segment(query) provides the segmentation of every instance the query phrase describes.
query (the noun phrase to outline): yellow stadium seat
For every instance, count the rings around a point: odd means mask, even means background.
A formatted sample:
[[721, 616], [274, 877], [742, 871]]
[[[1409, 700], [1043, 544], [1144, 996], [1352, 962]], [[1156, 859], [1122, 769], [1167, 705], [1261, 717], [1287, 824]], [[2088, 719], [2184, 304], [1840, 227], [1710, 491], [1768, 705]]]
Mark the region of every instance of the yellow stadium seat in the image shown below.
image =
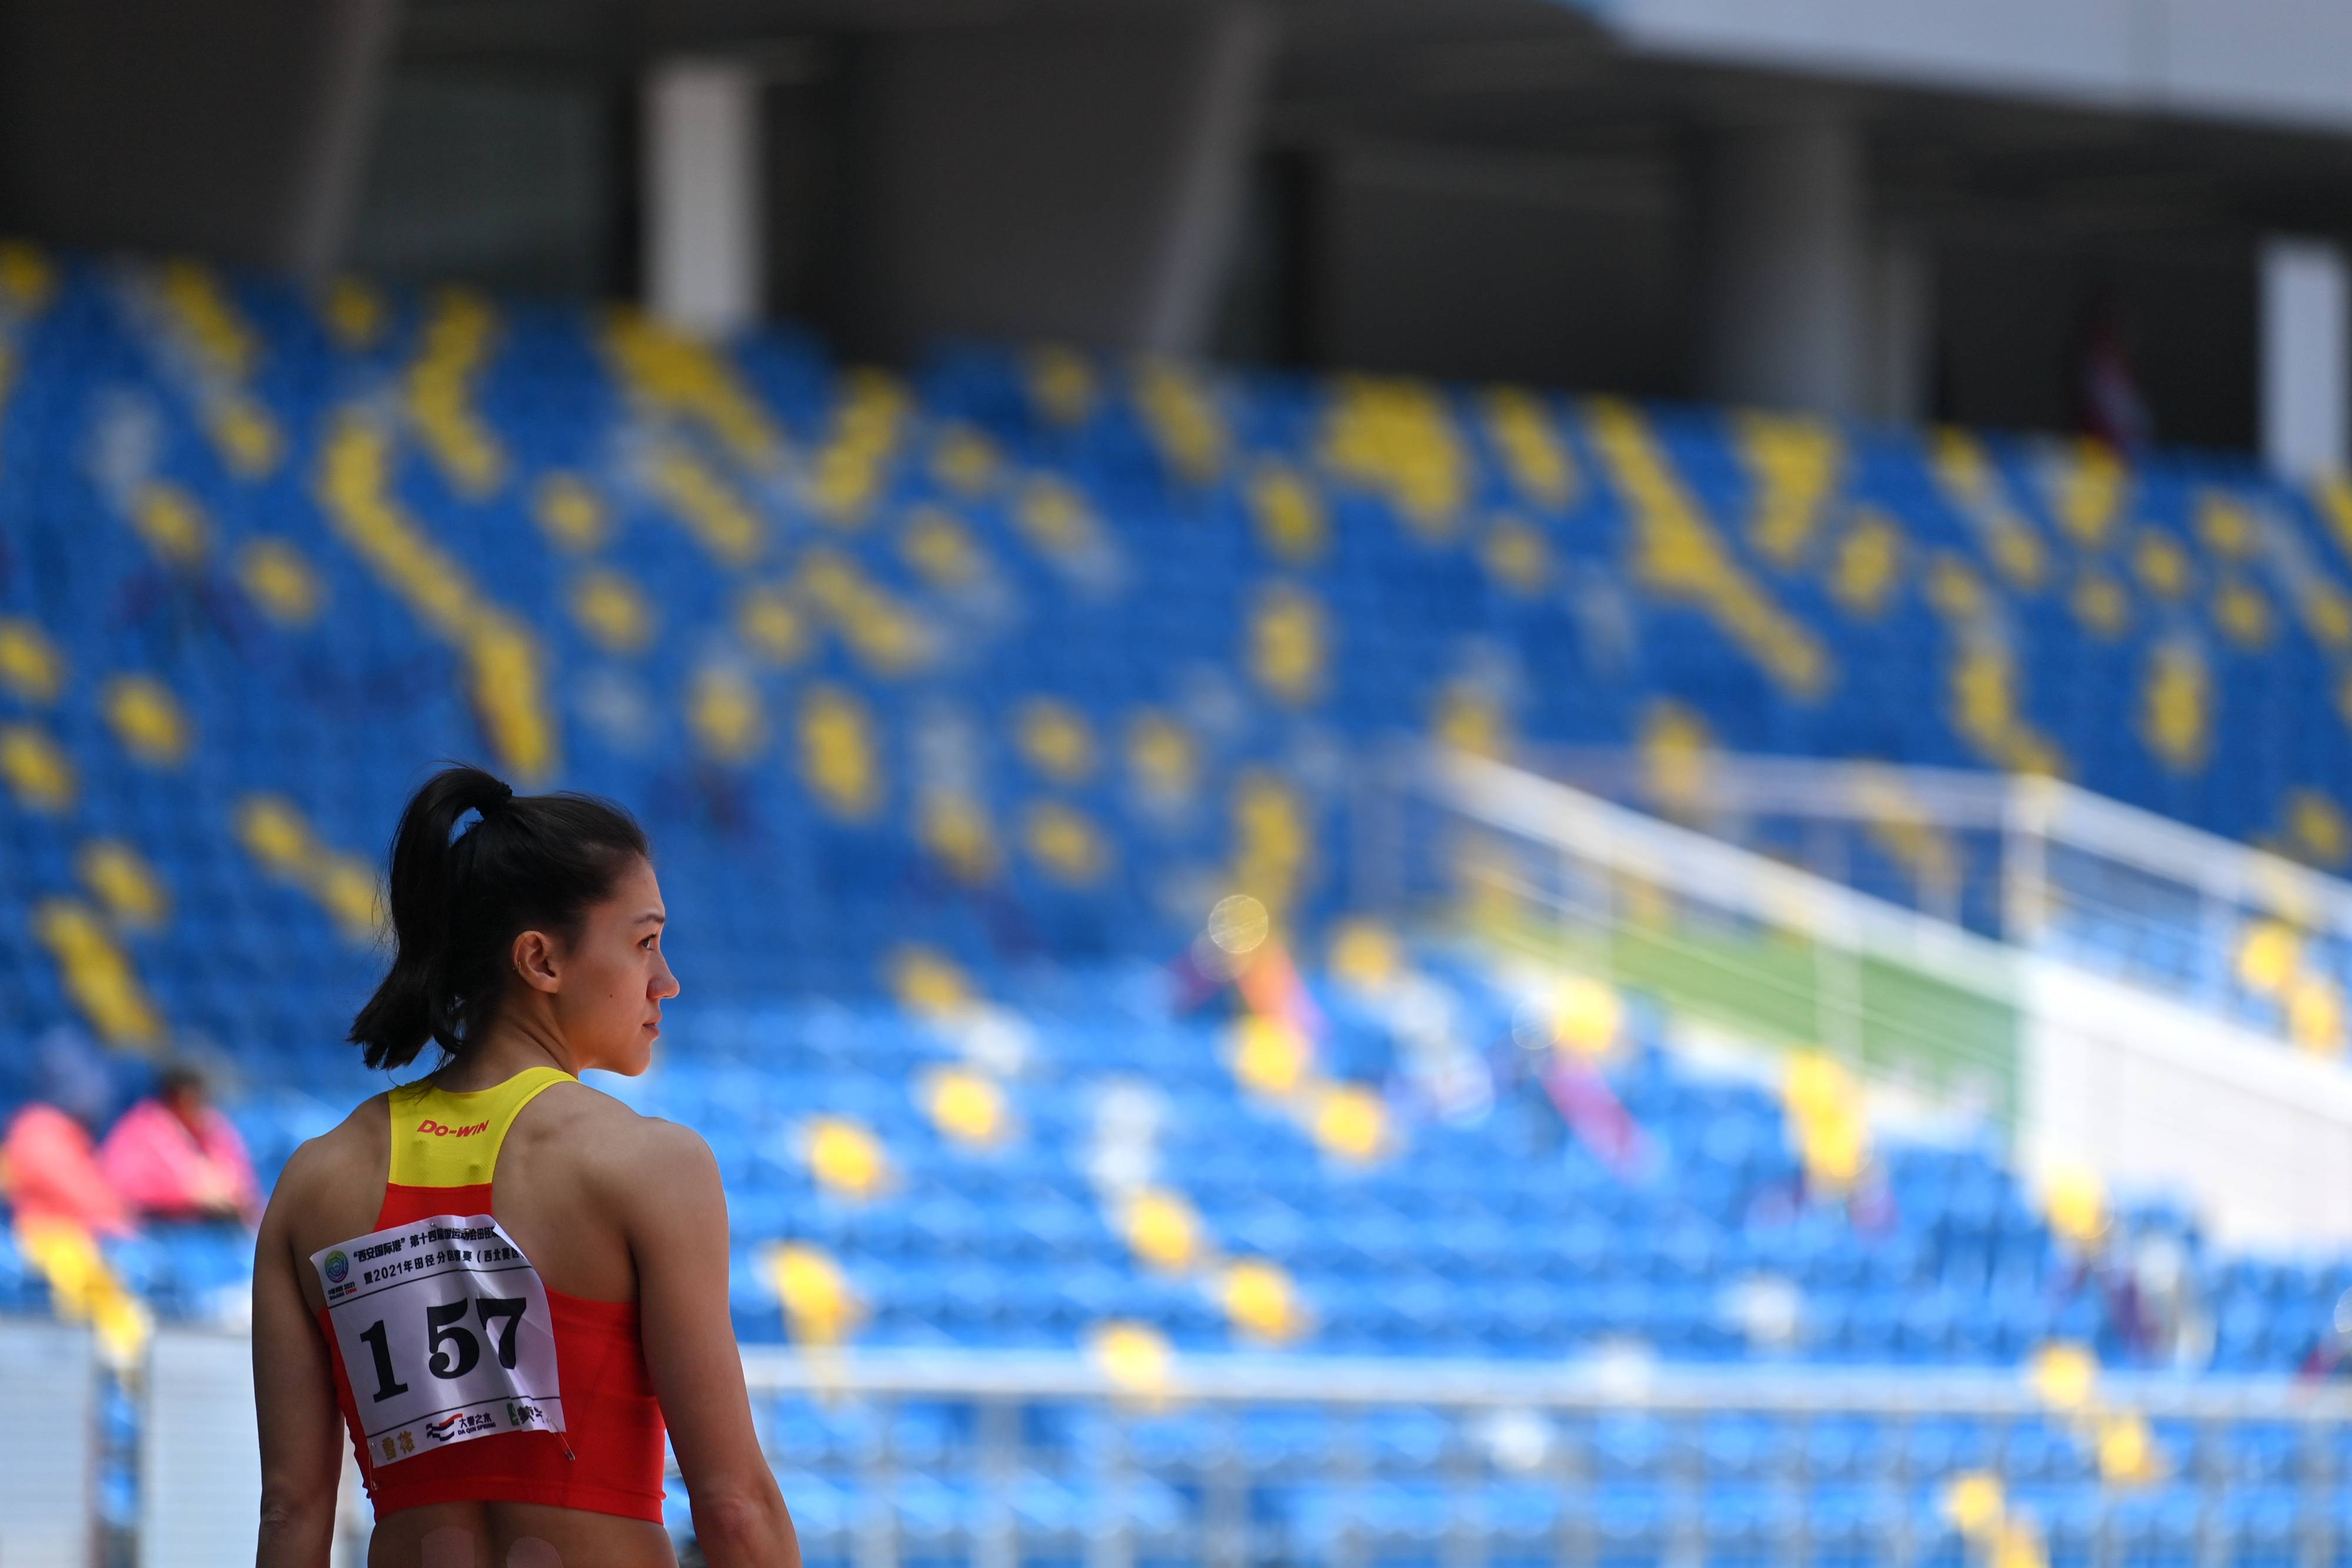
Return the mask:
[[593, 569], [573, 580], [569, 596], [569, 608], [575, 622], [596, 646], [610, 653], [629, 654], [642, 651], [654, 637], [655, 611], [644, 593], [626, 577], [607, 569]]
[[987, 492], [999, 476], [1003, 461], [994, 444], [982, 431], [964, 423], [954, 423], [938, 435], [931, 453], [931, 470], [934, 477], [947, 489], [969, 500]]
[[1828, 586], [1832, 596], [1848, 613], [1862, 619], [1876, 619], [1884, 614], [1901, 580], [1905, 556], [1904, 538], [1897, 525], [1880, 510], [1858, 507], [1853, 519], [1831, 550]]
[[1519, 493], [1530, 504], [1552, 511], [1563, 510], [1576, 499], [1581, 485], [1575, 463], [1550, 409], [1538, 394], [1514, 386], [1492, 389], [1480, 401], [1486, 431]]
[[681, 444], [664, 446], [648, 461], [647, 480], [656, 497], [709, 554], [724, 566], [744, 569], [756, 561], [767, 547], [767, 524], [762, 517], [715, 468]]
[[1081, 352], [1061, 345], [1044, 345], [1032, 350], [1025, 358], [1026, 384], [1031, 398], [1050, 421], [1067, 426], [1081, 423], [1090, 416], [1097, 395], [1098, 381], [1092, 362]]
[[1384, 925], [1368, 918], [1347, 921], [1335, 932], [1330, 944], [1328, 965], [1335, 977], [1360, 989], [1375, 992], [1388, 986], [1403, 971], [1403, 957], [1397, 938]]
[[1309, 565], [1322, 559], [1330, 546], [1327, 509], [1309, 478], [1286, 463], [1265, 458], [1253, 470], [1246, 493], [1259, 543], [1277, 559], [1293, 566]]
[[2269, 645], [2273, 633], [2273, 618], [2269, 601], [2257, 587], [2246, 580], [2235, 578], [2224, 580], [2217, 589], [2213, 600], [2213, 619], [2231, 643], [2242, 650], [2258, 651]]
[[1232, 1042], [1233, 1071], [1243, 1085], [1255, 1093], [1278, 1099], [1291, 1095], [1304, 1084], [1313, 1059], [1309, 1043], [1296, 1025], [1285, 1019], [1249, 1015], [1234, 1023]]
[[1616, 988], [1594, 977], [1578, 976], [1563, 978], [1554, 992], [1551, 1009], [1551, 1032], [1559, 1049], [1584, 1060], [1600, 1059], [1613, 1051], [1621, 1040], [1624, 1019], [1624, 1002]]
[[632, 308], [608, 311], [602, 343], [631, 395], [651, 413], [694, 422], [718, 438], [737, 460], [761, 470], [774, 466], [784, 440], [762, 403], [717, 350], [697, 339], [664, 326]]
[[1099, 880], [1108, 868], [1112, 852], [1108, 841], [1087, 816], [1076, 808], [1058, 801], [1041, 801], [1031, 806], [1023, 817], [1023, 841], [1032, 858], [1055, 880], [1073, 885], [1087, 885]]
[[1941, 1500], [1942, 1511], [1960, 1534], [1972, 1541], [1990, 1538], [1998, 1529], [2006, 1511], [2006, 1496], [1999, 1478], [1987, 1471], [1969, 1471], [1957, 1476], [1946, 1485]]
[[2143, 692], [2138, 727], [2150, 754], [2177, 773], [2201, 771], [2209, 754], [2212, 712], [2212, 679], [2202, 652], [2190, 641], [2176, 638], [2153, 652]]
[[86, 841], [76, 853], [76, 873], [120, 929], [135, 931], [152, 929], [164, 922], [171, 911], [171, 899], [145, 859], [131, 845], [118, 840], [96, 839]]
[[1250, 619], [1244, 664], [1258, 685], [1276, 698], [1295, 706], [1308, 704], [1322, 695], [1328, 661], [1330, 634], [1326, 613], [1319, 601], [1299, 587], [1278, 583], [1261, 593]]
[[792, 1338], [804, 1345], [822, 1348], [839, 1344], [852, 1334], [863, 1316], [863, 1310], [838, 1262], [821, 1249], [808, 1244], [789, 1242], [772, 1246], [763, 1256], [769, 1278], [778, 1296]]
[[1087, 1337], [1087, 1355], [1114, 1389], [1131, 1395], [1155, 1396], [1168, 1387], [1176, 1355], [1165, 1334], [1147, 1323], [1117, 1320], [1098, 1325]]
[[360, 351], [375, 345], [388, 323], [389, 312], [381, 294], [364, 280], [343, 276], [331, 282], [321, 303], [321, 317], [334, 340], [347, 351]]
[[797, 723], [802, 774], [815, 799], [835, 816], [853, 821], [869, 821], [880, 808], [883, 786], [871, 716], [854, 694], [835, 685], [816, 685], [803, 695]]
[[2162, 1478], [2164, 1471], [2162, 1458], [2147, 1418], [2135, 1413], [2120, 1412], [2103, 1416], [2096, 1425], [2095, 1451], [2101, 1479], [2111, 1486], [2143, 1486]]
[[1148, 802], [1167, 806], [1181, 806], [1194, 797], [1199, 782], [1199, 764], [1196, 747], [1186, 729], [1163, 714], [1149, 711], [1139, 714], [1129, 728], [1127, 753], [1129, 769], [1139, 795]]
[[237, 580], [252, 601], [270, 619], [289, 627], [304, 627], [315, 622], [326, 594], [323, 584], [300, 552], [284, 539], [260, 538], [249, 541], [237, 552]]
[[1172, 1273], [1191, 1269], [1204, 1250], [1204, 1239], [1200, 1221], [1191, 1205], [1178, 1194], [1157, 1188], [1142, 1190], [1127, 1199], [1118, 1218], [1126, 1240], [1138, 1258], [1152, 1268]]
[[119, 743], [137, 760], [155, 767], [175, 767], [184, 759], [192, 742], [190, 724], [176, 699], [160, 682], [145, 675], [121, 675], [109, 681], [100, 697], [104, 715]]
[[863, 1124], [846, 1117], [821, 1116], [811, 1119], [803, 1133], [805, 1155], [813, 1176], [820, 1185], [837, 1196], [861, 1200], [876, 1197], [892, 1182], [890, 1165], [877, 1138]]
[[981, 547], [967, 526], [952, 514], [935, 507], [918, 507], [908, 518], [900, 538], [900, 554], [907, 563], [934, 587], [955, 590], [975, 582], [984, 575], [987, 564]]
[[1535, 595], [1548, 588], [1552, 576], [1551, 549], [1543, 534], [1518, 518], [1506, 516], [1496, 518], [1485, 536], [1480, 551], [1483, 563], [1498, 582], [1519, 594]]
[[1377, 1093], [1359, 1084], [1328, 1085], [1318, 1099], [1310, 1113], [1309, 1128], [1317, 1143], [1328, 1153], [1354, 1163], [1372, 1160], [1386, 1151], [1391, 1134], [1386, 1105]]
[[2046, 1174], [2041, 1188], [2044, 1211], [2054, 1236], [2078, 1249], [2090, 1249], [2104, 1234], [2108, 1221], [2105, 1187], [2096, 1172], [2085, 1166], [2060, 1165]]
[[1220, 1302], [1234, 1327], [1248, 1338], [1269, 1344], [1286, 1344], [1306, 1333], [1309, 1320], [1291, 1277], [1276, 1264], [1265, 1260], [1243, 1260], [1225, 1266], [1215, 1285]]
[[2292, 790], [2287, 800], [2287, 825], [2291, 845], [2297, 855], [2312, 863], [2331, 868], [2342, 865], [2352, 853], [2352, 824], [2336, 801], [2316, 789]]
[[2129, 625], [2130, 603], [2127, 590], [2113, 575], [2096, 568], [2085, 567], [2078, 576], [2068, 602], [2079, 624], [2094, 634], [2108, 641], [2120, 636]]
[[551, 543], [570, 553], [585, 553], [601, 549], [610, 538], [612, 528], [608, 510], [594, 490], [580, 476], [558, 472], [543, 476], [532, 492], [533, 518]]
[[924, 1109], [940, 1133], [953, 1142], [979, 1148], [993, 1147], [1004, 1141], [1010, 1130], [1010, 1116], [1003, 1091], [993, 1080], [979, 1072], [959, 1068], [937, 1071], [923, 1080], [919, 1091]]
[[687, 704], [689, 728], [704, 754], [723, 763], [740, 764], [755, 757], [766, 742], [766, 726], [762, 702], [756, 687], [740, 671], [727, 664], [713, 664], [696, 672]]
[[1096, 764], [1094, 736], [1082, 715], [1065, 702], [1038, 697], [1023, 705], [1016, 716], [1016, 737], [1020, 754], [1031, 768], [1051, 782], [1066, 785], [1082, 784], [1092, 776]]
[[45, 306], [55, 292], [55, 269], [39, 247], [25, 241], [0, 241], [0, 293], [5, 293], [10, 304], [20, 311], [35, 311]]
[[1165, 459], [1179, 476], [1194, 484], [1207, 484], [1221, 474], [1229, 440], [1222, 413], [1209, 387], [1197, 371], [1165, 360], [1150, 359], [1139, 363], [1134, 374], [1134, 395], [1145, 423]]
[[2282, 995], [2301, 963], [2301, 942], [2294, 929], [2277, 921], [2261, 921], [2250, 926], [2240, 940], [2235, 968], [2242, 983], [2260, 995]]
[[43, 706], [55, 702], [62, 689], [67, 671], [63, 655], [41, 629], [29, 621], [0, 616], [0, 687], [23, 703]]
[[290, 801], [276, 796], [251, 795], [240, 801], [235, 823], [238, 839], [270, 875], [303, 889], [331, 915], [347, 938], [359, 945], [372, 944], [379, 934], [382, 900], [375, 873], [370, 862], [334, 851], [319, 841], [306, 820]]
[[961, 882], [975, 885], [992, 879], [1002, 868], [1003, 854], [988, 815], [980, 802], [969, 794], [949, 789], [925, 790], [918, 809], [917, 836], [925, 848], [940, 858]]
[[91, 1323], [106, 1363], [119, 1374], [136, 1374], [153, 1325], [148, 1310], [107, 1262], [95, 1239], [77, 1224], [58, 1218], [19, 1217], [15, 1229], [17, 1247], [45, 1280], [59, 1316], [68, 1322]]
[[2170, 536], [2156, 528], [2143, 525], [2132, 543], [2132, 569], [2145, 591], [2158, 599], [2174, 602], [2183, 599], [2192, 588], [2193, 568], [2186, 550]]
[[5, 779], [14, 800], [23, 809], [36, 813], [55, 815], [70, 808], [78, 797], [79, 782], [75, 768], [57, 743], [42, 730], [29, 724], [0, 725], [0, 777]]
[[901, 1006], [932, 1019], [951, 1018], [969, 1011], [976, 1001], [964, 971], [945, 956], [927, 947], [910, 946], [898, 949], [891, 956], [888, 970], [890, 990]]
[[2025, 1377], [2035, 1396], [2048, 1409], [2064, 1416], [2076, 1416], [2089, 1410], [2099, 1375], [2098, 1362], [2088, 1346], [2074, 1342], [2056, 1342], [2042, 1346], [2030, 1360]]
[[31, 925], [36, 937], [58, 965], [65, 991], [104, 1040], [121, 1047], [151, 1047], [162, 1040], [162, 1020], [108, 924], [98, 913], [76, 899], [53, 898], [41, 901], [33, 909]]
[[747, 647], [772, 664], [787, 666], [799, 663], [810, 651], [812, 638], [807, 616], [788, 590], [762, 586], [748, 591], [738, 603], [735, 623], [738, 636]]
[[1467, 682], [1451, 682], [1440, 695], [1433, 731], [1441, 744], [1476, 756], [1499, 758], [1507, 755], [1511, 748], [1508, 721], [1499, 702], [1490, 691]]
[[142, 486], [133, 497], [131, 509], [132, 526], [158, 559], [172, 566], [185, 567], [202, 562], [211, 548], [211, 525], [193, 498], [175, 486], [153, 481]]
[[2345, 1006], [2342, 991], [2334, 981], [2324, 977], [2305, 975], [2290, 983], [2286, 996], [2288, 1036], [2299, 1049], [2315, 1055], [2332, 1058], [2341, 1055], [2345, 1045]]

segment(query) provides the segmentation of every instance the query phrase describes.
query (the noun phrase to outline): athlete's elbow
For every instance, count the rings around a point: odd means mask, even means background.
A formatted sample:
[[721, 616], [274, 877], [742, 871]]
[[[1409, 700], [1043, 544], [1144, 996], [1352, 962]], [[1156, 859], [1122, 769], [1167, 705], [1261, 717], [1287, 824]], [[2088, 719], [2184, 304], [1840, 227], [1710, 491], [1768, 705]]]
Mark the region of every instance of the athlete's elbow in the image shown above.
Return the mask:
[[712, 1568], [801, 1568], [796, 1535], [782, 1498], [771, 1480], [765, 1488], [754, 1485], [694, 1497], [692, 1509], [697, 1545]]
[[304, 1494], [263, 1490], [257, 1519], [257, 1563], [264, 1568], [323, 1562], [332, 1538], [333, 1503]]

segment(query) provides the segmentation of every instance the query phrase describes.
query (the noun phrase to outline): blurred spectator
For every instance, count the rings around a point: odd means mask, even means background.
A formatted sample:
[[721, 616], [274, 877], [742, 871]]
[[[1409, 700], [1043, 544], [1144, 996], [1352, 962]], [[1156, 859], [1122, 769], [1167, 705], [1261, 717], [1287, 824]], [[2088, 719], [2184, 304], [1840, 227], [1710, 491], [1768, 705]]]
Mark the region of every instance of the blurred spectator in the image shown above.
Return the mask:
[[2154, 416], [2137, 374], [2130, 347], [2131, 336], [2121, 303], [2111, 289], [2098, 294], [2084, 319], [2078, 347], [2078, 424], [2081, 431], [2127, 455], [2143, 454], [2154, 445], [2156, 435]]
[[16, 1115], [0, 1142], [0, 1189], [15, 1210], [20, 1226], [53, 1220], [67, 1222], [79, 1230], [110, 1236], [129, 1235], [134, 1228], [131, 1211], [103, 1172], [91, 1135], [110, 1109], [112, 1089], [104, 1063], [93, 1047], [61, 1030], [43, 1040], [37, 1071], [37, 1097]]
[[131, 1107], [111, 1131], [99, 1153], [100, 1168], [121, 1196], [145, 1217], [163, 1219], [239, 1219], [250, 1225], [258, 1221], [261, 1202], [244, 1142], [231, 1123], [210, 1102], [203, 1076], [192, 1068], [174, 1065], [162, 1072], [154, 1095]]

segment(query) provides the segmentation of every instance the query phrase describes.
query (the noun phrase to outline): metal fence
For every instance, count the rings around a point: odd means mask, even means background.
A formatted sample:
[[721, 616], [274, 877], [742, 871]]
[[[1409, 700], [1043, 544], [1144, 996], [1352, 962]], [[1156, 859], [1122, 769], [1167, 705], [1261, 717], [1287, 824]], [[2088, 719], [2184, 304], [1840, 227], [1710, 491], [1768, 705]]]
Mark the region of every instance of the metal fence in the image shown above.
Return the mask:
[[[835, 1359], [753, 1351], [746, 1366], [809, 1561], [874, 1568], [955, 1561], [983, 1568], [1051, 1563], [1119, 1568], [1143, 1563], [1249, 1568], [1276, 1564], [1571, 1565], [2040, 1563], [2317, 1565], [2352, 1559], [2342, 1499], [2350, 1394], [2332, 1384], [2105, 1378], [2064, 1410], [2019, 1374], [1660, 1366], [1628, 1359], [1561, 1366], [1235, 1358], [1179, 1359], [1148, 1388], [1123, 1384], [1083, 1358], [872, 1354]], [[2101, 1432], [2137, 1420], [2156, 1449], [2140, 1479], [2102, 1479]], [[809, 1507], [818, 1487], [849, 1504]]]
[[[2320, 1567], [2352, 1561], [2352, 1389], [2334, 1383], [2106, 1376], [2054, 1409], [2049, 1390], [2015, 1373], [1658, 1364], [1626, 1356], [1557, 1364], [1177, 1355], [1142, 1379], [1085, 1355], [919, 1352], [809, 1353], [753, 1346], [743, 1358], [757, 1416], [812, 1563], [853, 1568], [1181, 1568], [1698, 1564], [2033, 1564]], [[257, 1485], [241, 1336], [170, 1330], [159, 1335], [142, 1392], [137, 1561], [196, 1565], [250, 1563]], [[0, 1334], [0, 1422], [43, 1437], [6, 1451], [23, 1468], [0, 1479], [0, 1563], [88, 1566], [94, 1549], [95, 1424], [71, 1413], [72, 1390], [98, 1385], [87, 1338], [29, 1324]], [[2098, 1429], [2137, 1418], [2156, 1442], [2153, 1472], [2134, 1483], [2101, 1479]], [[337, 1560], [364, 1559], [364, 1509], [352, 1512]], [[61, 1405], [28, 1406], [28, 1364]]]

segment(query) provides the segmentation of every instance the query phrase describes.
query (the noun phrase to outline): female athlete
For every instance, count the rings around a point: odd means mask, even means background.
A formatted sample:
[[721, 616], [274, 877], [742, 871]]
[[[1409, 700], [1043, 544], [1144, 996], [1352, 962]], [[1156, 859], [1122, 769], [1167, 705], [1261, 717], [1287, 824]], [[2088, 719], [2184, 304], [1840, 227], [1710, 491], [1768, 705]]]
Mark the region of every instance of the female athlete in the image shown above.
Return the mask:
[[390, 971], [351, 1030], [369, 1068], [399, 1069], [432, 1042], [443, 1055], [437, 1071], [367, 1101], [338, 1128], [300, 1146], [284, 1168], [258, 1232], [252, 1340], [263, 1474], [260, 1568], [322, 1568], [328, 1561], [341, 1463], [339, 1428], [348, 1428], [376, 1514], [370, 1568], [646, 1568], [676, 1563], [662, 1521], [665, 1423], [687, 1484], [698, 1547], [714, 1568], [798, 1568], [798, 1548], [786, 1510], [755, 1437], [728, 1306], [728, 1218], [716, 1164], [701, 1139], [580, 1083], [586, 1068], [635, 1075], [647, 1069], [663, 1003], [680, 989], [660, 950], [665, 908], [641, 830], [619, 809], [579, 795], [519, 797], [488, 772], [450, 767], [425, 784], [404, 813], [393, 847], [389, 893], [395, 948]]

